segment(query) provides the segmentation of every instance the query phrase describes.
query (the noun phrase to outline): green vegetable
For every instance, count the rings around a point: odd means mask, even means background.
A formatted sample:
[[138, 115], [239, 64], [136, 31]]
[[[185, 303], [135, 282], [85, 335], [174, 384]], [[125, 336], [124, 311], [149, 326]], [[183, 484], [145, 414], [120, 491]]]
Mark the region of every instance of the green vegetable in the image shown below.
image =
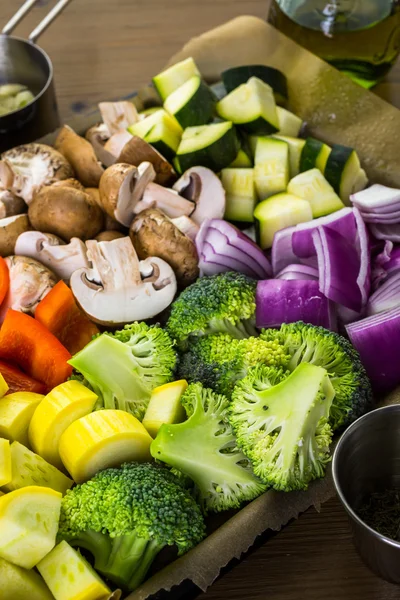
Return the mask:
[[311, 137], [308, 137], [303, 148], [300, 160], [300, 173], [315, 168], [317, 168], [324, 174], [327, 161], [331, 152], [331, 148], [322, 142]]
[[329, 420], [333, 430], [346, 426], [366, 412], [372, 406], [372, 391], [370, 383], [358, 353], [348, 340], [337, 334], [320, 327], [299, 322], [291, 324], [283, 324], [279, 331], [270, 329], [261, 332], [260, 337], [268, 341], [278, 339], [285, 346], [292, 357], [288, 365], [289, 370], [294, 370], [300, 364], [304, 362], [325, 368], [329, 374], [335, 393], [329, 416]]
[[162, 425], [156, 438], [151, 445], [152, 456], [178, 469], [193, 480], [196, 485], [197, 496], [205, 512], [212, 511], [216, 512], [240, 507], [243, 502], [252, 500], [264, 491], [265, 487], [254, 475], [248, 461], [236, 445], [235, 438], [227, 419], [228, 400], [225, 396], [216, 394], [211, 390], [203, 387], [200, 383], [190, 385], [181, 400], [189, 419], [182, 424]]
[[251, 168], [253, 165], [252, 159], [250, 157], [247, 153], [243, 148], [240, 148], [235, 159], [229, 166], [231, 168]]
[[251, 168], [226, 168], [221, 171], [221, 181], [226, 194], [226, 201], [224, 218], [232, 221], [253, 222], [253, 214], [257, 201], [257, 196], [254, 179], [254, 170]]
[[118, 409], [128, 411], [141, 420], [146, 410], [153, 389], [171, 380], [176, 361], [176, 355], [174, 351], [172, 342], [167, 332], [155, 325], [150, 326], [143, 322], [127, 325], [121, 330], [111, 333], [104, 333], [98, 336], [70, 360], [70, 364], [79, 371], [99, 398], [97, 408]]
[[164, 103], [164, 107], [166, 111], [175, 117], [182, 127], [196, 126], [206, 124], [211, 120], [214, 109], [214, 98], [210, 89], [201, 79], [199, 75], [195, 75], [168, 96]]
[[0, 558], [0, 579], [1, 585], [0, 598], [3, 600], [54, 600], [53, 596], [38, 573], [33, 570], [27, 570]]
[[333, 433], [327, 421], [331, 404], [334, 394], [334, 390], [325, 369], [304, 363], [298, 366], [294, 372], [290, 374], [282, 369], [261, 365], [251, 370], [247, 376], [237, 384], [233, 393], [229, 419], [237, 437], [238, 445], [251, 460], [255, 473], [268, 485], [280, 491], [306, 490], [310, 481], [324, 476], [326, 463], [330, 460], [329, 447]]
[[305, 140], [282, 135], [278, 133], [273, 135], [273, 137], [285, 142], [288, 144], [289, 150], [290, 179], [294, 177], [299, 174], [300, 170], [300, 160], [303, 149], [305, 145]]
[[177, 120], [162, 109], [154, 112], [142, 120], [128, 127], [129, 132], [143, 139], [147, 142], [152, 144], [156, 150], [168, 159], [172, 159], [179, 145], [183, 131]]
[[301, 173], [290, 181], [287, 189], [288, 193], [292, 194], [309, 202], [311, 206], [313, 218], [317, 218], [322, 216], [327, 215], [344, 208], [344, 204], [331, 186], [319, 170], [315, 168], [305, 172]]
[[255, 183], [259, 199], [263, 200], [278, 193], [286, 191], [289, 180], [289, 147], [287, 143], [279, 139], [268, 137], [259, 137], [257, 141], [255, 152], [255, 160], [254, 175]]
[[170, 67], [153, 78], [153, 83], [156, 89], [163, 101], [173, 92], [194, 76], [199, 76], [200, 73], [192, 57], [190, 57]]
[[257, 335], [255, 328], [255, 301], [256, 281], [236, 272], [228, 272], [222, 274], [201, 278], [184, 290], [172, 305], [170, 317], [167, 323], [167, 330], [172, 338], [183, 348], [189, 343], [189, 338], [207, 335], [218, 332], [227, 333], [239, 339]]
[[325, 173], [325, 177], [346, 205], [350, 205], [350, 195], [355, 193], [365, 188], [369, 182], [365, 172], [361, 167], [359, 158], [355, 150], [341, 145], [334, 145], [326, 164]]
[[177, 546], [180, 555], [189, 550], [201, 541], [205, 535], [205, 526], [198, 506], [176, 477], [166, 469], [150, 464], [130, 463], [118, 468], [112, 468], [101, 471], [89, 481], [70, 490], [62, 500], [59, 537], [72, 545], [89, 551], [93, 556], [95, 569], [105, 577], [124, 589], [133, 590], [142, 582], [150, 566], [160, 550], [166, 546]]
[[303, 123], [302, 119], [293, 113], [282, 107], [277, 107], [278, 120], [279, 124], [279, 129], [278, 134], [281, 135], [296, 138], [299, 136]]
[[222, 72], [221, 76], [225, 87], [228, 92], [230, 92], [242, 84], [247, 82], [251, 77], [257, 77], [273, 88], [275, 99], [278, 104], [285, 104], [288, 98], [287, 80], [284, 74], [277, 69], [263, 65], [247, 65], [245, 66], [233, 67]]
[[5, 84], [0, 86], [0, 116], [8, 114], [22, 108], [34, 100], [34, 96], [30, 90], [28, 90], [26, 86], [19, 84]]

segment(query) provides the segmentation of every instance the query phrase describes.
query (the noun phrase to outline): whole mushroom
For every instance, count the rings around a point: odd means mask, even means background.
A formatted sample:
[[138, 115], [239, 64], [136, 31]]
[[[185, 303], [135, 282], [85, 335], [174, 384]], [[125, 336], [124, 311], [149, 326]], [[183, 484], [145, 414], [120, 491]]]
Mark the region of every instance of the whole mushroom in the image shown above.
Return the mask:
[[173, 189], [177, 191], [183, 197], [195, 203], [196, 207], [190, 217], [193, 221], [199, 225], [206, 219], [220, 219], [224, 218], [226, 200], [225, 199], [225, 191], [220, 180], [214, 172], [207, 168], [199, 166], [188, 169], [173, 186]]
[[19, 215], [27, 212], [27, 206], [23, 199], [17, 196], [13, 192], [4, 189], [0, 189], [0, 219], [13, 216]]
[[19, 235], [32, 229], [27, 214], [21, 214], [0, 219], [0, 257], [6, 257], [12, 255], [14, 252], [14, 248]]
[[91, 144], [85, 139], [77, 134], [68, 126], [64, 125], [57, 137], [55, 143], [55, 147], [69, 162], [72, 166], [80, 183], [86, 187], [97, 187], [104, 170], [97, 158], [94, 150]]

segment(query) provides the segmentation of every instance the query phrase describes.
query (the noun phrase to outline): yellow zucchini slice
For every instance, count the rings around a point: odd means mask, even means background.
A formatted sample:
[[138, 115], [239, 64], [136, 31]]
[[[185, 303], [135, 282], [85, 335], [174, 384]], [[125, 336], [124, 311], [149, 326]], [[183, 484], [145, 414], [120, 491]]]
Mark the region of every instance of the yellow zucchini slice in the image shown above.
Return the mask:
[[9, 387], [4, 378], [2, 374], [0, 372], [0, 398], [2, 398], [7, 392], [9, 388]]
[[31, 392], [16, 392], [0, 398], [0, 436], [11, 441], [18, 441], [28, 447], [28, 430], [30, 422], [34, 412], [45, 396]]
[[0, 557], [0, 600], [54, 600], [52, 595], [41, 577], [35, 571], [24, 569], [5, 560]]
[[9, 440], [4, 439], [0, 437], [0, 487], [6, 485], [12, 480], [12, 476], [11, 453]]
[[180, 400], [188, 385], [187, 380], [180, 380], [165, 384], [153, 389], [149, 403], [144, 417], [142, 423], [152, 437], [155, 438], [162, 424], [172, 424], [179, 423], [185, 420], [185, 411], [181, 404]]

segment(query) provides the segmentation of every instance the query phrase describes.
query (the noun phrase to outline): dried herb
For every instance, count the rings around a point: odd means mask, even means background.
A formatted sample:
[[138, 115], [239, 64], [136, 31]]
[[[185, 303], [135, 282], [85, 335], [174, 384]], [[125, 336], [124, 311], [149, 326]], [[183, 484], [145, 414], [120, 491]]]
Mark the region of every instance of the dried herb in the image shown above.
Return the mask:
[[377, 492], [370, 495], [358, 511], [358, 516], [368, 525], [382, 535], [394, 540], [400, 541], [400, 489], [391, 489], [381, 492]]

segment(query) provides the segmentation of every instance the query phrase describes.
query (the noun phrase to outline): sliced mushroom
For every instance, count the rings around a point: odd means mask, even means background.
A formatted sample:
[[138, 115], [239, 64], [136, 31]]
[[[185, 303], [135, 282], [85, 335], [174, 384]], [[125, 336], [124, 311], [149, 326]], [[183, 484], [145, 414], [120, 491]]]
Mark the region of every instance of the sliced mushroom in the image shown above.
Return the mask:
[[182, 197], [177, 192], [154, 183], [149, 183], [146, 188], [141, 201], [135, 207], [135, 213], [137, 214], [149, 208], [156, 208], [160, 210], [170, 218], [175, 218], [184, 215], [188, 216], [192, 214], [195, 208], [194, 203]]
[[2, 154], [2, 161], [0, 161], [0, 183], [2, 187], [9, 190], [29, 204], [31, 201], [35, 192], [45, 185], [51, 184], [58, 180], [62, 180], [70, 178], [74, 175], [72, 167], [63, 155], [52, 147], [42, 144], [32, 143], [19, 146], [7, 151]]
[[176, 180], [176, 174], [171, 164], [152, 146], [138, 136], [132, 136], [124, 146], [118, 158], [117, 162], [121, 162], [133, 165], [138, 166], [145, 161], [150, 162], [154, 167], [156, 174], [155, 182], [161, 185], [167, 185]]
[[130, 237], [139, 257], [142, 261], [150, 256], [156, 256], [166, 261], [173, 269], [180, 287], [186, 287], [195, 281], [199, 277], [198, 257], [195, 245], [192, 240], [181, 232], [170, 219], [157, 209], [147, 209], [139, 214], [133, 221], [130, 228]]
[[94, 150], [91, 144], [85, 139], [77, 134], [68, 126], [64, 125], [57, 137], [55, 143], [55, 147], [69, 162], [72, 166], [76, 174], [78, 180], [86, 187], [97, 187], [104, 170], [97, 158]]
[[103, 164], [106, 167], [108, 167], [115, 163], [115, 156], [110, 152], [105, 149], [105, 145], [110, 137], [110, 133], [107, 127], [103, 122], [94, 126], [88, 129], [85, 135], [86, 139], [90, 142], [93, 147], [96, 156], [99, 162]]
[[172, 268], [163, 260], [152, 257], [140, 262], [128, 236], [108, 242], [98, 242], [92, 239], [86, 242], [88, 257], [92, 264], [92, 269], [80, 269], [73, 274], [70, 282], [71, 288], [77, 301], [88, 316], [97, 323], [112, 326], [122, 325], [138, 320], [148, 319], [156, 316], [171, 304], [176, 292], [176, 279]]
[[225, 212], [225, 191], [219, 178], [209, 168], [198, 166], [200, 167], [193, 167], [186, 171], [178, 181], [174, 184], [173, 189], [180, 193], [183, 197], [196, 203], [196, 210], [190, 216], [199, 226], [205, 219], [210, 218], [222, 219]]
[[153, 167], [149, 162], [144, 162], [138, 168], [124, 163], [118, 163], [108, 168], [102, 177], [99, 185], [100, 201], [102, 208], [109, 216], [128, 227], [133, 220], [135, 207], [142, 197], [145, 189], [148, 184], [154, 180], [155, 176], [155, 172]]
[[32, 229], [27, 214], [23, 214], [5, 218], [0, 220], [0, 256], [5, 257], [13, 254], [16, 241], [20, 234], [21, 234]]
[[114, 157], [113, 165], [116, 162], [122, 162], [124, 161], [117, 160], [126, 144], [134, 136], [126, 130], [121, 130], [111, 136], [104, 146], [104, 150]]
[[111, 135], [112, 135], [130, 126], [139, 121], [139, 115], [133, 103], [128, 101], [121, 101], [117, 102], [105, 102], [99, 103], [99, 108], [103, 121]]
[[67, 241], [74, 237], [84, 240], [93, 238], [103, 229], [104, 217], [102, 211], [82, 187], [72, 182], [64, 185], [55, 184], [42, 188], [35, 196], [28, 209], [28, 216], [34, 229], [48, 233], [52, 233]]
[[27, 206], [25, 202], [11, 191], [7, 190], [0, 189], [0, 219], [25, 213], [27, 210]]
[[190, 217], [185, 216], [181, 216], [174, 219], [172, 219], [173, 224], [184, 234], [189, 237], [193, 241], [194, 241], [200, 228], [198, 224], [193, 221]]
[[112, 230], [107, 230], [109, 231], [104, 231], [98, 234], [94, 239], [99, 242], [106, 242], [122, 238], [127, 236], [123, 233], [118, 231]]
[[86, 247], [83, 241], [77, 238], [72, 238], [69, 244], [65, 244], [63, 240], [54, 235], [43, 233], [36, 231], [24, 232], [19, 236], [15, 245], [15, 254], [34, 258], [46, 266], [60, 278], [68, 282], [73, 272], [81, 268], [88, 268], [89, 264], [86, 254]]

